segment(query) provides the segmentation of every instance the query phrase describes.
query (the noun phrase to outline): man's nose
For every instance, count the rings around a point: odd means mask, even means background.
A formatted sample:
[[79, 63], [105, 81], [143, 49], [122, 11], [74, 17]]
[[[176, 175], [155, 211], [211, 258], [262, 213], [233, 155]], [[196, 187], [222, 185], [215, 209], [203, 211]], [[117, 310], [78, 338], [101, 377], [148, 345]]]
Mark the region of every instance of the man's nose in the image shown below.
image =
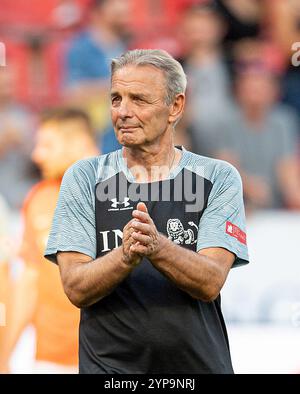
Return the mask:
[[124, 118], [132, 117], [133, 115], [132, 108], [130, 102], [127, 100], [122, 100], [118, 109], [118, 111], [119, 117], [123, 119]]

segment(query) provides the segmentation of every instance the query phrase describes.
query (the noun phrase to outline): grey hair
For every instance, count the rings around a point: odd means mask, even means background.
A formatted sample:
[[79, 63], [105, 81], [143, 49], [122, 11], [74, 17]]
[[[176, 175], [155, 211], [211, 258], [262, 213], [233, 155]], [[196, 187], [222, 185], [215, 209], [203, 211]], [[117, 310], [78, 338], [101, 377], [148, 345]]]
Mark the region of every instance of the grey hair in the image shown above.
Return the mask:
[[116, 71], [126, 66], [134, 65], [137, 66], [152, 66], [164, 72], [166, 83], [166, 104], [169, 105], [173, 102], [177, 94], [185, 93], [187, 83], [187, 79], [181, 64], [176, 60], [166, 51], [157, 49], [134, 49], [136, 50], [127, 51], [119, 57], [112, 60], [111, 65], [111, 76], [113, 76]]

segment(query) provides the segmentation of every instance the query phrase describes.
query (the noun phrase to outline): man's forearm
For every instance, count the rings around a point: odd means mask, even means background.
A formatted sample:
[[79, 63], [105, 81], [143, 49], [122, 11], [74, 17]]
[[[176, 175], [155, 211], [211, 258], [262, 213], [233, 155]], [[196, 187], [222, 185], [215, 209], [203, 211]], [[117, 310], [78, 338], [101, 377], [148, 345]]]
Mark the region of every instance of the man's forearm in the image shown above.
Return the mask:
[[[61, 269], [61, 274], [65, 292], [72, 303], [78, 307], [85, 307], [93, 304], [112, 292], [114, 288], [124, 280], [130, 273], [133, 269], [135, 267], [124, 263], [122, 247], [118, 248], [113, 250], [104, 256], [88, 262], [79, 261], [73, 264], [67, 269]], [[60, 258], [58, 255], [58, 262]]]
[[151, 258], [150, 259], [153, 265], [181, 289], [185, 291], [193, 297], [205, 301], [211, 301], [216, 298], [224, 282], [224, 274], [218, 264], [212, 259], [208, 257], [189, 250], [173, 243], [164, 236], [160, 234], [160, 238], [161, 246], [155, 257]]

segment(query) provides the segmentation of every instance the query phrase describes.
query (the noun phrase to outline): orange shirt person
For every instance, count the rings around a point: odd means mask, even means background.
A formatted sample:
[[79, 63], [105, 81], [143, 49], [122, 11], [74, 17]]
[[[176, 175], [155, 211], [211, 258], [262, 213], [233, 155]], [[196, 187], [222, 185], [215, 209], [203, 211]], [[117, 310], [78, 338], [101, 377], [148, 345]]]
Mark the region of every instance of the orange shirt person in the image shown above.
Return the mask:
[[98, 150], [95, 144], [89, 120], [86, 114], [79, 110], [70, 109], [54, 111], [50, 113], [42, 119], [37, 135], [36, 145], [31, 157], [41, 170], [43, 180], [32, 188], [23, 206], [24, 232], [21, 250], [21, 256], [25, 263], [24, 272], [15, 287], [14, 296], [14, 312], [12, 317], [10, 335], [7, 339], [7, 348], [6, 352], [8, 357], [24, 327], [31, 321], [34, 325], [36, 333], [36, 360], [34, 372], [39, 373], [77, 373], [78, 357], [78, 336], [79, 310], [72, 305], [65, 295], [61, 283], [59, 273], [54, 265], [45, 264], [43, 255], [49, 232], [57, 200], [62, 177], [67, 168], [77, 160], [98, 155]]

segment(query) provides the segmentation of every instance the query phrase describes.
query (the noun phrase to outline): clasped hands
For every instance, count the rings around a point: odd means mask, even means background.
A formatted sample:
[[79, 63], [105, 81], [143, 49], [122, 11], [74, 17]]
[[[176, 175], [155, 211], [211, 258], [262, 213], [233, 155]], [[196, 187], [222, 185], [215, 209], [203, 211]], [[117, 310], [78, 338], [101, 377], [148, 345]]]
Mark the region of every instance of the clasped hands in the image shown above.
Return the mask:
[[161, 237], [152, 219], [149, 214], [145, 203], [139, 202], [137, 205], [137, 209], [132, 212], [133, 219], [127, 223], [123, 230], [123, 261], [128, 265], [133, 266], [138, 265], [144, 256], [146, 256], [150, 259], [154, 257], [159, 251], [161, 247]]

